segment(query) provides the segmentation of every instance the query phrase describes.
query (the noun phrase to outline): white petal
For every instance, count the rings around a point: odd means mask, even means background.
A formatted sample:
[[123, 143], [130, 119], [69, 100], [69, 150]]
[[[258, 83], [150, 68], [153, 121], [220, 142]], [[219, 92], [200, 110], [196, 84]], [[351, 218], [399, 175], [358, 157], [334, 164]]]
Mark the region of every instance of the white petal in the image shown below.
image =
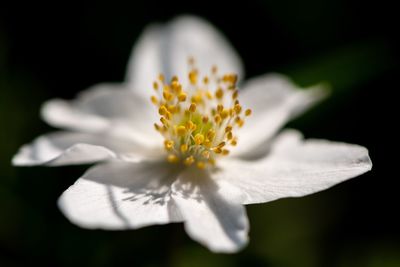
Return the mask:
[[170, 164], [155, 162], [127, 163], [128, 162], [110, 162], [95, 166], [88, 170], [84, 176], [62, 194], [58, 202], [61, 210], [68, 219], [81, 227], [94, 229], [97, 228], [113, 230], [135, 228], [143, 227], [148, 225], [182, 221], [182, 219], [174, 204], [170, 199], [170, 186], [177, 173], [170, 168]]
[[23, 146], [14, 157], [12, 161], [14, 165], [22, 166], [43, 165], [54, 166], [76, 164], [89, 163], [112, 158], [117, 158], [134, 161], [153, 156], [156, 157], [156, 151], [151, 151], [137, 144], [127, 140], [120, 140], [106, 136], [69, 132], [54, 132], [37, 138], [31, 144]]
[[133, 49], [128, 64], [127, 69], [126, 80], [132, 90], [147, 100], [151, 95], [153, 86], [153, 82], [157, 79], [160, 73], [164, 72], [163, 59], [166, 56], [161, 49], [163, 44], [163, 27], [156, 25], [151, 25], [144, 30]]
[[219, 161], [220, 166], [220, 170], [212, 174], [214, 179], [222, 179], [237, 187], [247, 195], [247, 199], [243, 202], [246, 204], [266, 202], [285, 197], [299, 197], [326, 189], [336, 184], [364, 173], [370, 170], [372, 166], [367, 149], [361, 146], [324, 140], [302, 140], [300, 133], [293, 131], [287, 131], [279, 136], [267, 157], [254, 162], [250, 161], [244, 161], [232, 159]]
[[161, 142], [161, 136], [153, 129], [153, 123], [158, 120], [156, 109], [151, 106], [150, 100], [144, 100], [129, 90], [122, 88], [121, 85], [113, 84], [99, 84], [78, 95], [76, 100], [69, 101], [58, 99], [54, 99], [47, 102], [43, 105], [42, 112], [43, 119], [52, 126], [92, 133], [106, 133], [110, 135], [131, 139], [150, 145], [157, 141]]
[[147, 28], [142, 35], [133, 50], [128, 66], [127, 80], [130, 82], [132, 88], [149, 98], [153, 81], [157, 78], [159, 73], [163, 73], [168, 80], [174, 75], [178, 76], [181, 82], [187, 85], [188, 59], [191, 56], [196, 59], [196, 65], [203, 75], [208, 73], [213, 65], [217, 65], [221, 73], [237, 73], [239, 77], [243, 77], [243, 70], [240, 59], [229, 43], [211, 24], [204, 20], [196, 17], [186, 16], [177, 18], [164, 26], [154, 25]]
[[265, 142], [269, 139], [288, 121], [302, 112], [321, 99], [327, 94], [327, 90], [321, 85], [316, 86], [308, 89], [301, 89], [292, 83], [287, 77], [277, 74], [270, 74], [251, 79], [245, 84], [240, 92], [240, 101], [244, 108], [251, 108], [253, 112], [251, 116], [246, 118], [245, 124], [238, 132], [239, 141], [237, 149], [231, 151], [237, 155], [251, 151], [258, 148], [261, 143]]
[[179, 77], [187, 78], [187, 62], [189, 56], [193, 56], [200, 71], [210, 71], [213, 65], [218, 66], [219, 73], [237, 73], [241, 79], [244, 76], [242, 64], [239, 56], [222, 34], [212, 25], [206, 21], [195, 17], [183, 16], [172, 21], [169, 26], [167, 34], [169, 36], [170, 58], [168, 62], [172, 73], [169, 75], [179, 75]]
[[241, 193], [236, 189], [228, 184], [220, 181], [217, 183], [211, 180], [205, 172], [186, 170], [172, 186], [172, 197], [184, 219], [185, 229], [188, 234], [194, 239], [207, 247], [214, 252], [220, 252], [231, 253], [237, 251], [247, 243], [248, 239], [247, 235], [249, 228], [247, 217], [245, 209], [239, 202], [243, 202]]

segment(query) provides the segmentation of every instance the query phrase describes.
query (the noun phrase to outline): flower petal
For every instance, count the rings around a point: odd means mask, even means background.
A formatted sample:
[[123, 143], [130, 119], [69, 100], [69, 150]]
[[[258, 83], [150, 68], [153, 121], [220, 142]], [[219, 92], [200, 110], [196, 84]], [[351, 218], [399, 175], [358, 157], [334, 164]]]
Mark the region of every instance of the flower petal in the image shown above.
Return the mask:
[[132, 161], [136, 161], [148, 157], [156, 157], [157, 153], [141, 146], [129, 140], [120, 140], [106, 136], [69, 132], [56, 132], [41, 136], [28, 145], [24, 145], [14, 157], [12, 161], [13, 165], [22, 166], [43, 165], [54, 166], [75, 164], [90, 163], [112, 158], [118, 158]]
[[116, 161], [118, 162], [110, 162], [98, 165], [91, 168], [73, 185], [62, 194], [58, 203], [61, 210], [68, 219], [81, 227], [94, 229], [98, 228], [112, 230], [136, 228], [142, 227], [154, 224], [162, 224], [183, 221], [174, 204], [170, 199], [170, 185], [177, 174], [169, 164], [158, 162], [150, 162], [130, 163]]
[[142, 33], [132, 51], [127, 68], [126, 81], [134, 92], [141, 96], [145, 99], [149, 99], [151, 95], [154, 80], [158, 77], [159, 74], [164, 72], [163, 59], [166, 55], [162, 54], [163, 36], [163, 27], [156, 25], [149, 25]]
[[301, 134], [295, 131], [287, 131], [279, 136], [275, 142], [268, 156], [255, 162], [229, 159], [219, 161], [220, 167], [220, 171], [213, 172], [213, 178], [218, 180], [222, 179], [237, 187], [245, 193], [247, 197], [243, 204], [259, 203], [266, 202], [285, 197], [299, 197], [326, 189], [336, 184], [364, 173], [370, 170], [372, 166], [367, 149], [361, 146], [324, 140], [302, 140]]
[[156, 110], [152, 109], [150, 100], [144, 100], [129, 90], [122, 88], [121, 85], [113, 84], [99, 84], [79, 94], [76, 100], [69, 101], [58, 99], [54, 99], [47, 102], [43, 105], [42, 112], [43, 119], [52, 126], [92, 133], [100, 133], [120, 137], [127, 138], [150, 145], [159, 140], [161, 143], [161, 137], [156, 132], [153, 127], [153, 123], [158, 120]]
[[291, 82], [287, 77], [277, 74], [268, 74], [263, 76], [251, 79], [245, 84], [240, 92], [240, 102], [246, 108], [251, 108], [253, 111], [251, 116], [247, 118], [244, 127], [240, 129], [238, 133], [239, 139], [238, 148], [232, 151], [236, 155], [243, 153], [247, 153], [258, 148], [261, 143], [265, 142], [269, 139], [288, 121], [301, 113], [313, 104], [327, 95], [327, 91], [321, 84], [305, 90], [298, 87]]
[[237, 189], [222, 181], [214, 182], [207, 176], [206, 172], [194, 171], [189, 169], [184, 172], [172, 186], [172, 197], [183, 217], [186, 231], [193, 239], [208, 247], [212, 252], [220, 252], [231, 253], [236, 251], [246, 245], [248, 238], [247, 234], [249, 229], [248, 221], [245, 209], [240, 203], [242, 200], [242, 195]]
[[142, 35], [133, 50], [128, 66], [127, 79], [133, 89], [148, 98], [150, 95], [153, 81], [157, 78], [159, 73], [163, 73], [169, 81], [174, 74], [178, 76], [181, 82], [187, 85], [188, 58], [193, 57], [196, 61], [196, 65], [202, 75], [210, 71], [213, 65], [217, 65], [220, 73], [236, 73], [243, 79], [243, 70], [240, 59], [233, 48], [221, 33], [208, 22], [200, 18], [189, 16], [183, 16], [175, 19], [165, 26], [154, 25], [147, 28]]

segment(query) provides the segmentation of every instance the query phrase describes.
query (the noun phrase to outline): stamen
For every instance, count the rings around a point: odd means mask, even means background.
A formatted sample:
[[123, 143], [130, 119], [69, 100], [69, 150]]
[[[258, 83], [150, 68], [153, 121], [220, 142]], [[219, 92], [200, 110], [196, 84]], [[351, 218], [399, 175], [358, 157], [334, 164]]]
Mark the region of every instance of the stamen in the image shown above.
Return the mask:
[[177, 163], [179, 162], [179, 158], [175, 155], [173, 154], [169, 154], [167, 158], [167, 161], [171, 163]]
[[187, 157], [184, 161], [184, 164], [188, 166], [192, 165], [195, 161], [194, 157], [192, 156]]
[[176, 131], [178, 135], [178, 136], [182, 136], [186, 135], [186, 131], [187, 132], [185, 127], [183, 126], [178, 126]]
[[199, 133], [197, 134], [196, 134], [194, 138], [195, 140], [196, 145], [201, 145], [204, 141], [204, 135]]
[[222, 89], [223, 88], [218, 88], [215, 94], [216, 98], [218, 99], [222, 99], [224, 95], [224, 93]]
[[181, 103], [182, 102], [186, 101], [187, 96], [186, 93], [181, 93], [178, 95], [178, 99]]
[[189, 111], [193, 113], [196, 111], [196, 104], [195, 103], [191, 103], [190, 108], [189, 106]]
[[165, 140], [164, 143], [166, 150], [170, 151], [171, 150], [172, 150], [174, 143], [172, 140]]
[[186, 144], [182, 144], [180, 148], [181, 152], [184, 153], [188, 150], [188, 145]]
[[200, 169], [205, 169], [206, 165], [203, 161], [199, 161], [199, 163], [198, 161], [196, 166]]
[[153, 88], [154, 90], [158, 90], [159, 88], [159, 86], [157, 82], [155, 80], [153, 83]]
[[156, 105], [158, 104], [158, 100], [156, 96], [151, 96], [151, 102]]
[[197, 77], [198, 79], [197, 72], [194, 70], [192, 70], [189, 74], [189, 80], [192, 85], [195, 85], [197, 82]]
[[[166, 82], [164, 74], [160, 74], [153, 83], [153, 88], [157, 93], [149, 98], [152, 103], [157, 106], [161, 124], [154, 123], [154, 127], [164, 138], [164, 147], [167, 152], [167, 161], [189, 167], [193, 166], [202, 169], [215, 166], [217, 157], [230, 155], [230, 148], [236, 146], [238, 138], [235, 131], [244, 125], [244, 118], [251, 115], [251, 109], [247, 109], [242, 113], [243, 108], [238, 100], [239, 92], [236, 87], [237, 75], [229, 73], [224, 75], [219, 75], [217, 66], [213, 66], [209, 72], [201, 74], [197, 68], [195, 58], [188, 58], [189, 69], [188, 74], [189, 84], [181, 84], [178, 76], [173, 76], [170, 81]], [[232, 96], [231, 104], [227, 103], [229, 99], [224, 96]]]

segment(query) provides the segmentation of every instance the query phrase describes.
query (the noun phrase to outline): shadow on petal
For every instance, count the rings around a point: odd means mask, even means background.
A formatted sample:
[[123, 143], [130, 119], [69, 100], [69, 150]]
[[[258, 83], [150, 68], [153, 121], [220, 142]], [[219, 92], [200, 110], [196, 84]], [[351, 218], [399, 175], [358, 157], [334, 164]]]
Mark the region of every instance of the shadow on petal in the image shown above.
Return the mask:
[[248, 223], [246, 212], [244, 207], [240, 204], [241, 194], [239, 191], [227, 184], [212, 180], [209, 172], [189, 169], [180, 175], [178, 180], [172, 185], [172, 196], [185, 220], [185, 229], [192, 238], [209, 247], [212, 251], [219, 252], [235, 252], [247, 243]]
[[117, 229], [122, 229], [137, 228], [155, 224], [162, 224], [173, 222], [182, 221], [181, 216], [171, 201], [170, 194], [170, 189], [172, 182], [176, 179], [178, 170], [171, 165], [160, 162], [149, 162], [131, 163], [127, 162], [113, 161], [95, 166], [88, 170], [85, 175], [81, 178], [72, 186], [64, 192], [59, 201], [60, 207], [66, 216], [74, 223], [86, 228]]

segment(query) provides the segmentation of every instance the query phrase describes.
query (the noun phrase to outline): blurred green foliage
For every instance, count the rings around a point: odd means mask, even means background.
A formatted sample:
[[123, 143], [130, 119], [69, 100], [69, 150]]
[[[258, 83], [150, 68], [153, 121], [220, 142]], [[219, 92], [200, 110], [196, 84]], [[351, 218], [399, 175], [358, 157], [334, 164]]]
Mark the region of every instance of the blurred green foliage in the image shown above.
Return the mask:
[[[393, 171], [390, 166], [396, 165], [388, 150], [392, 146], [389, 129], [394, 125], [391, 101], [396, 82], [397, 52], [394, 41], [395, 26], [390, 5], [382, 2], [372, 6], [365, 2], [329, 0], [325, 1], [308, 0], [304, 1], [250, 1], [237, 5], [231, 2], [220, 6], [211, 1], [181, 4], [175, 3], [89, 1], [53, 4], [36, 3], [24, 9], [10, 1], [2, 11], [0, 25], [0, 161], [0, 237], [0, 266], [25, 266], [38, 263], [42, 266], [223, 266], [286, 266], [389, 267], [400, 266], [399, 221], [394, 215], [396, 210], [398, 181], [393, 179]], [[249, 206], [248, 211], [251, 227], [249, 247], [234, 255], [213, 254], [187, 237], [181, 224], [148, 227], [140, 230], [113, 232], [83, 230], [70, 224], [55, 207], [58, 196], [82, 174], [87, 167], [35, 168], [15, 168], [10, 165], [11, 158], [21, 145], [50, 130], [39, 118], [39, 107], [44, 100], [54, 97], [72, 97], [79, 91], [92, 84], [105, 81], [121, 81], [131, 46], [143, 27], [154, 20], [161, 21], [182, 13], [192, 13], [203, 16], [215, 23], [232, 41], [245, 61], [248, 77], [271, 71], [278, 71], [288, 74], [298, 83], [307, 86], [322, 81], [331, 84], [333, 96], [304, 116], [288, 125], [302, 130], [307, 137], [316, 137], [362, 144], [369, 148], [375, 166], [372, 172], [321, 193], [298, 199], [285, 199], [266, 204]]]

